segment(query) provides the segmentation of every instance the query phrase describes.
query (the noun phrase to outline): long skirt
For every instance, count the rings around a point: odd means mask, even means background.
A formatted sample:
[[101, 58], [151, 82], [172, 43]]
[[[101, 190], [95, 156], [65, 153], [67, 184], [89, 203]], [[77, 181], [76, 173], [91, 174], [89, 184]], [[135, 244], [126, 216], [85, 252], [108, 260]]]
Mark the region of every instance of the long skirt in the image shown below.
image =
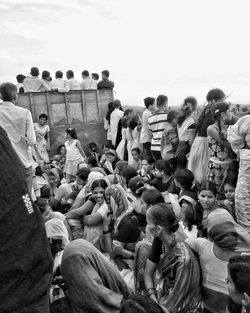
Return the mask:
[[196, 137], [191, 147], [188, 163], [188, 169], [193, 172], [194, 176], [196, 182], [200, 184], [201, 183], [207, 179], [208, 165], [208, 163], [210, 158], [208, 146], [207, 139], [206, 137]]
[[240, 151], [240, 165], [238, 177], [237, 184], [235, 192], [235, 209], [236, 217], [238, 224], [242, 226], [244, 228], [249, 232], [250, 232], [250, 150], [248, 149], [243, 149], [241, 150]]

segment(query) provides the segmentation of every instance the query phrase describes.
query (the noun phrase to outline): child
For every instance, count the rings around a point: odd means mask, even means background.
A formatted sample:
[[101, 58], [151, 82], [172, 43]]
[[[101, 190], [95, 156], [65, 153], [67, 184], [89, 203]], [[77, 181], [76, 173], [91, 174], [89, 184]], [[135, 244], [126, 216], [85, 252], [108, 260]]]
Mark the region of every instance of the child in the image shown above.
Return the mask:
[[99, 164], [100, 162], [100, 164], [102, 167], [105, 163], [107, 159], [106, 155], [109, 150], [111, 149], [111, 145], [109, 144], [103, 144], [102, 149], [103, 154], [102, 155]]
[[228, 177], [225, 181], [224, 186], [224, 192], [226, 199], [221, 202], [226, 206], [226, 207], [233, 217], [235, 218], [235, 190], [237, 183], [237, 178], [232, 178]]
[[163, 193], [167, 192], [169, 193], [176, 194], [177, 192], [175, 184], [174, 179], [172, 176], [172, 171], [171, 166], [168, 161], [161, 159], [160, 159], [156, 161], [155, 166], [155, 174], [156, 178], [149, 184], [153, 186], [156, 188], [156, 189]]
[[138, 175], [142, 177], [143, 178], [145, 182], [149, 182], [155, 177], [153, 171], [154, 160], [152, 156], [148, 155], [143, 155], [142, 157], [141, 170], [138, 171]]
[[141, 164], [142, 162], [140, 158], [140, 149], [137, 147], [136, 147], [132, 149], [131, 152], [133, 160], [131, 166], [133, 166], [138, 172], [141, 168]]
[[64, 171], [66, 174], [66, 179], [67, 183], [70, 183], [71, 178], [75, 178], [77, 171], [77, 165], [81, 162], [86, 158], [86, 156], [81, 146], [80, 142], [77, 138], [77, 134], [75, 129], [73, 128], [67, 128], [65, 132], [66, 132], [66, 139], [67, 139], [65, 143], [66, 151], [66, 159]]

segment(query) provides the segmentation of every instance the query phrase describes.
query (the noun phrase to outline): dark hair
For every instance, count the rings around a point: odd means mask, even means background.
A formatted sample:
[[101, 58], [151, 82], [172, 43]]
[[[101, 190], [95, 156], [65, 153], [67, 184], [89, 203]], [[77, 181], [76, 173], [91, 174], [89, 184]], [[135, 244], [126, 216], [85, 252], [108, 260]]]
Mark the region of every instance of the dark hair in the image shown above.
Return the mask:
[[43, 172], [40, 165], [38, 165], [35, 170], [35, 174], [36, 176], [40, 176], [40, 178], [43, 174]]
[[232, 279], [235, 286], [237, 290], [240, 294], [246, 293], [249, 297], [250, 295], [250, 256], [248, 255], [239, 255], [232, 257], [229, 261], [228, 266], [228, 270], [229, 274]]
[[120, 309], [120, 313], [164, 313], [163, 309], [156, 302], [149, 298], [145, 296], [134, 294], [135, 295], [130, 295], [122, 304]]
[[[191, 116], [190, 115], [197, 107], [197, 102], [196, 98], [190, 96], [190, 97], [185, 98], [181, 108], [182, 114], [178, 117], [177, 122], [178, 126], [180, 127], [183, 123], [187, 117], [187, 116]], [[187, 103], [191, 103], [192, 107], [192, 111], [191, 112], [184, 109], [184, 108]]]
[[102, 145], [102, 149], [105, 147], [109, 149], [113, 148], [111, 147], [113, 146], [109, 143], [107, 142]]
[[212, 192], [215, 196], [217, 195], [217, 191], [216, 186], [213, 182], [209, 181], [205, 181], [198, 186], [198, 191], [199, 193], [204, 190], [208, 190]]
[[108, 70], [103, 70], [102, 73], [103, 74], [104, 74], [108, 79], [110, 74]]
[[166, 228], [168, 232], [175, 232], [178, 230], [179, 226], [178, 221], [176, 217], [171, 204], [164, 203], [160, 203], [151, 207], [148, 211], [147, 210], [148, 217], [149, 215], [155, 225], [158, 225]]
[[121, 120], [121, 127], [123, 128], [127, 128], [128, 126], [129, 118], [127, 117], [123, 117]]
[[30, 74], [33, 76], [38, 76], [39, 74], [39, 69], [36, 67], [32, 67], [30, 71]]
[[63, 144], [59, 146], [58, 148], [58, 152], [60, 155], [60, 151], [62, 147], [66, 148], [64, 144]]
[[76, 174], [76, 176], [77, 176], [82, 180], [86, 181], [87, 180], [90, 173], [90, 170], [87, 168], [82, 168], [78, 170]]
[[124, 112], [124, 113], [123, 117], [127, 117], [128, 114], [133, 112], [133, 109], [126, 109]]
[[156, 103], [157, 107], [161, 107], [166, 103], [168, 102], [168, 97], [164, 95], [159, 95], [156, 100]]
[[121, 176], [125, 178], [126, 184], [128, 184], [131, 179], [136, 176], [137, 176], [137, 172], [134, 167], [129, 166], [125, 166], [122, 170], [121, 172]]
[[48, 115], [44, 113], [42, 113], [39, 115], [39, 119], [43, 118], [47, 120], [48, 120]]
[[135, 196], [140, 197], [141, 197], [142, 193], [146, 190], [145, 183], [143, 179], [143, 178], [137, 176], [132, 178], [131, 178], [129, 182], [128, 187], [132, 192]]
[[99, 78], [99, 74], [97, 73], [92, 73], [91, 76], [92, 74], [92, 78], [98, 80]]
[[236, 188], [237, 184], [237, 177], [233, 176], [229, 176], [225, 179], [224, 186], [227, 185], [229, 185], [235, 188]]
[[139, 155], [141, 153], [140, 149], [138, 147], [134, 147], [131, 151], [132, 153], [134, 151], [138, 153]]
[[200, 209], [199, 206], [191, 204], [186, 200], [185, 199], [181, 202], [188, 202], [189, 206], [185, 207], [183, 220], [187, 226], [188, 230], [191, 231], [193, 225], [200, 226], [202, 221], [203, 215], [203, 210]]
[[164, 171], [164, 174], [170, 176], [171, 176], [172, 172], [172, 169], [170, 164], [167, 160], [163, 159], [160, 159], [155, 162], [155, 168], [159, 170], [160, 171]]
[[42, 79], [45, 79], [46, 81], [46, 78], [50, 78], [50, 72], [46, 70], [45, 69], [42, 73]]
[[55, 77], [58, 78], [62, 78], [63, 76], [63, 72], [58, 70], [57, 72], [56, 70]]
[[83, 72], [82, 70], [82, 75], [85, 76], [87, 76], [88, 78], [89, 74], [89, 71], [85, 70]]
[[108, 187], [107, 182], [103, 179], [99, 179], [95, 180], [92, 184], [91, 189], [93, 191], [96, 187], [100, 187], [104, 189], [106, 189]]
[[97, 147], [97, 146], [95, 142], [91, 142], [88, 144], [88, 148], [93, 152], [94, 149], [96, 153]]
[[75, 128], [68, 128], [64, 131], [68, 134], [70, 134], [73, 139], [78, 139], [77, 134]]
[[9, 102], [13, 101], [16, 97], [17, 93], [17, 89], [16, 85], [13, 84], [9, 82], [5, 82], [7, 83], [2, 83], [0, 86], [0, 91], [1, 97], [3, 101], [9, 101]]
[[187, 97], [184, 99], [184, 105], [188, 103], [191, 103], [192, 105], [193, 111], [196, 110], [197, 106], [197, 99], [195, 97], [191, 96]]
[[144, 104], [147, 109], [149, 106], [154, 104], [155, 102], [155, 98], [151, 97], [146, 97], [144, 100]]
[[105, 118], [106, 118], [106, 119], [110, 124], [110, 118], [111, 114], [114, 110], [115, 109], [113, 103], [114, 102], [109, 102], [108, 105], [108, 111]]
[[193, 173], [189, 170], [184, 168], [180, 168], [176, 170], [174, 174], [174, 177], [177, 181], [183, 188], [187, 190], [191, 190], [193, 185], [194, 177]]
[[23, 81], [26, 77], [26, 76], [22, 74], [18, 74], [16, 77], [17, 82], [19, 83], [23, 83]]
[[134, 116], [133, 116], [129, 122], [128, 127], [132, 130], [134, 130], [137, 125], [138, 127], [139, 121], [139, 117], [140, 116], [136, 115]]
[[117, 99], [113, 101], [113, 104], [114, 108], [120, 108], [121, 107], [121, 103], [120, 100]]
[[66, 73], [67, 78], [70, 77], [68, 78], [73, 78], [74, 76], [74, 72], [72, 70], [68, 70]]
[[98, 167], [98, 163], [96, 158], [92, 155], [91, 154], [88, 158], [88, 160], [87, 164], [91, 165], [93, 167]]
[[160, 203], [164, 203], [164, 199], [161, 192], [155, 189], [148, 189], [143, 192], [141, 197], [146, 204], [149, 205], [154, 205]]
[[141, 159], [144, 160], [146, 160], [148, 163], [149, 164], [151, 165], [154, 164], [154, 160], [152, 156], [147, 154], [144, 154]]
[[174, 119], [178, 117], [179, 113], [176, 111], [170, 111], [167, 116], [167, 122], [171, 123]]
[[224, 100], [225, 96], [225, 94], [221, 89], [215, 88], [213, 89], [211, 89], [208, 93], [206, 97], [206, 98], [208, 102], [212, 102], [214, 100], [216, 102]]

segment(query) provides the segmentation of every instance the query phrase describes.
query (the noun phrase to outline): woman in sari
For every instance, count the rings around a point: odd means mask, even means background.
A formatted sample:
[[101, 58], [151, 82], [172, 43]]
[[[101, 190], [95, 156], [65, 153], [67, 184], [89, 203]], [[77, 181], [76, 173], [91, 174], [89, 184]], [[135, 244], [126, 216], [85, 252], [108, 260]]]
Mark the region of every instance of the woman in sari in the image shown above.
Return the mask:
[[36, 140], [35, 151], [37, 154], [35, 152], [36, 162], [43, 161], [46, 163], [50, 163], [50, 159], [48, 153], [48, 152], [50, 148], [50, 128], [47, 124], [48, 119], [48, 115], [44, 113], [43, 113], [39, 115], [39, 123], [34, 123], [34, 127], [36, 136]]
[[208, 215], [208, 239], [200, 238], [195, 239], [189, 238], [185, 240], [189, 245], [199, 256], [202, 274], [202, 291], [204, 311], [206, 313], [223, 313], [225, 312], [228, 300], [228, 294], [226, 282], [227, 274], [227, 266], [230, 258], [241, 253], [250, 252], [250, 235], [240, 226], [235, 222], [231, 214], [224, 209], [216, 209]]
[[235, 125], [229, 127], [228, 132], [228, 140], [232, 147], [234, 151], [238, 152], [240, 160], [240, 164], [238, 177], [237, 184], [235, 192], [235, 211], [237, 222], [249, 232], [250, 232], [250, 214], [249, 216], [250, 208], [250, 116], [248, 115], [239, 119]]
[[128, 297], [129, 293], [126, 285], [119, 273], [115, 268], [101, 252], [88, 242], [82, 239], [72, 241], [65, 249], [63, 255], [61, 267], [61, 271], [68, 288], [68, 296], [74, 313], [80, 313], [84, 312], [93, 313], [119, 313], [121, 302]]
[[[157, 204], [150, 208], [147, 212], [146, 216], [149, 229], [154, 238], [150, 254], [147, 261], [145, 272], [145, 285], [147, 289], [146, 293], [149, 297], [158, 302], [171, 313], [175, 313], [179, 312], [186, 313], [194, 313], [198, 312], [200, 301], [200, 270], [198, 261], [192, 251], [186, 243], [182, 242], [177, 242], [175, 233], [178, 229], [179, 225], [171, 205], [165, 204]], [[154, 285], [154, 274], [156, 270], [157, 264], [159, 264], [160, 280], [161, 282], [156, 290]]]

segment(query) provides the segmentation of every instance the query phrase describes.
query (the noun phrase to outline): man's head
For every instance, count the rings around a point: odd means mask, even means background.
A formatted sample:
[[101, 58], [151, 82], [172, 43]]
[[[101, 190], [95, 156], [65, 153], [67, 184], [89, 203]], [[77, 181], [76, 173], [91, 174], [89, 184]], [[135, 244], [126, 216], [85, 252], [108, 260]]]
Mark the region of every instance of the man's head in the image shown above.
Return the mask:
[[98, 81], [99, 79], [99, 74], [97, 73], [93, 73], [91, 74], [92, 78], [93, 79]]
[[58, 78], [62, 79], [63, 76], [63, 72], [61, 71], [56, 71], [55, 75], [56, 79]]
[[37, 77], [38, 75], [39, 77], [39, 69], [36, 67], [32, 67], [30, 71], [31, 76]]
[[17, 98], [17, 89], [16, 85], [13, 84], [9, 82], [5, 82], [7, 83], [2, 83], [0, 86], [0, 95], [2, 100], [4, 101], [15, 102]]
[[116, 99], [115, 101], [114, 99], [113, 105], [115, 109], [117, 109], [121, 108], [121, 104], [120, 100]]
[[45, 69], [42, 73], [42, 79], [47, 80], [49, 81], [50, 79], [50, 72], [46, 70]]
[[26, 77], [26, 76], [22, 74], [18, 74], [16, 77], [17, 82], [19, 83], [23, 83], [23, 81]]
[[89, 71], [85, 70], [82, 72], [82, 77], [83, 79], [89, 77]]
[[168, 101], [168, 97], [164, 95], [159, 95], [156, 100], [156, 105], [158, 109], [164, 109], [164, 111], [167, 107]]
[[155, 98], [151, 97], [146, 97], [144, 100], [145, 107], [149, 110], [152, 111], [154, 110]]
[[110, 74], [108, 70], [103, 70], [102, 73], [102, 79], [108, 79]]
[[66, 73], [66, 75], [67, 79], [71, 79], [74, 78], [74, 72], [72, 70], [68, 70]]

